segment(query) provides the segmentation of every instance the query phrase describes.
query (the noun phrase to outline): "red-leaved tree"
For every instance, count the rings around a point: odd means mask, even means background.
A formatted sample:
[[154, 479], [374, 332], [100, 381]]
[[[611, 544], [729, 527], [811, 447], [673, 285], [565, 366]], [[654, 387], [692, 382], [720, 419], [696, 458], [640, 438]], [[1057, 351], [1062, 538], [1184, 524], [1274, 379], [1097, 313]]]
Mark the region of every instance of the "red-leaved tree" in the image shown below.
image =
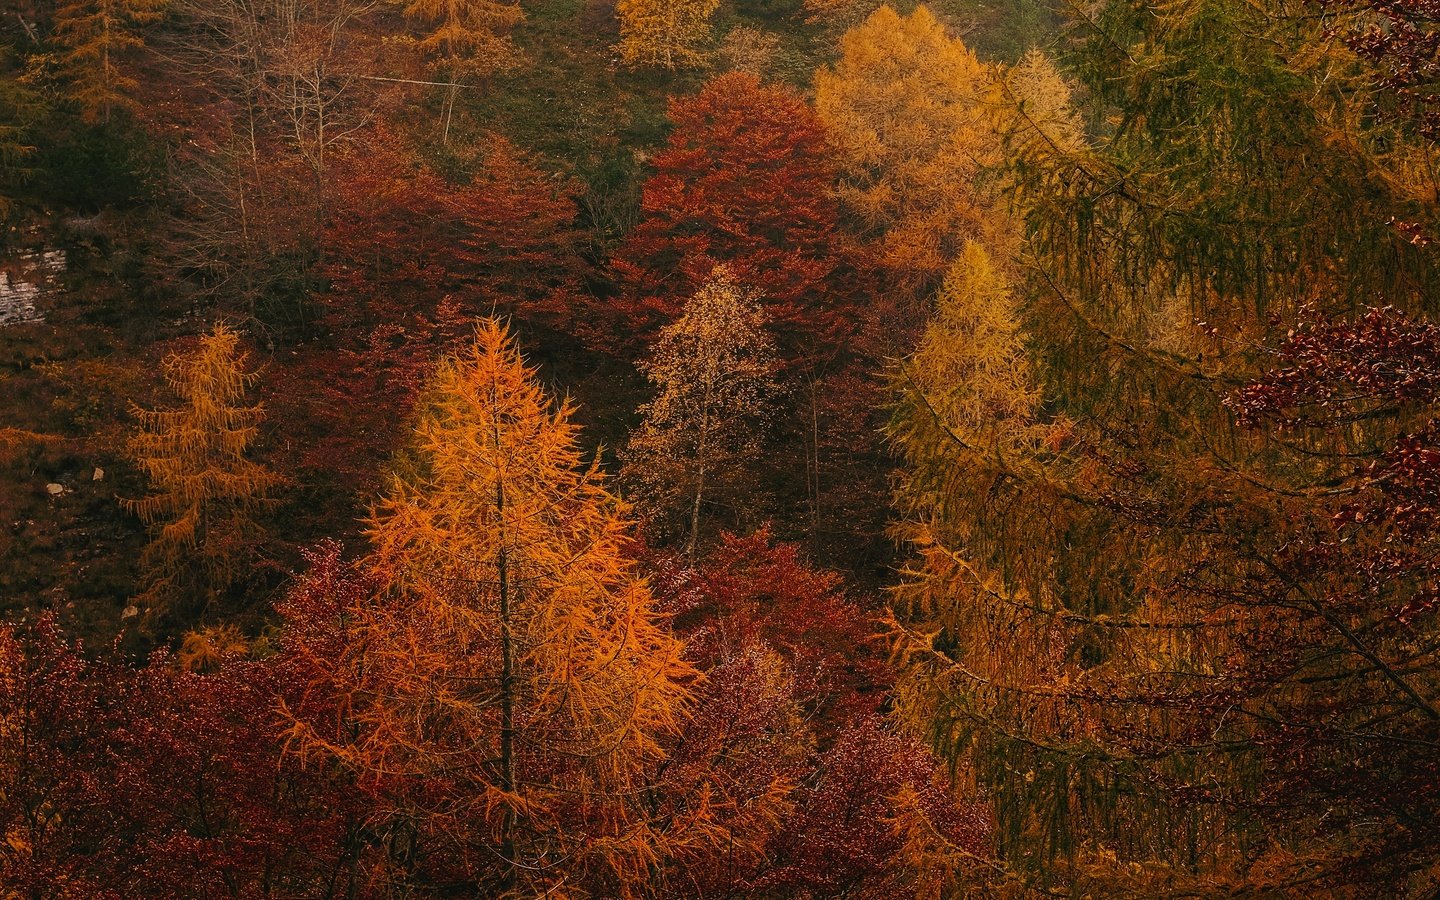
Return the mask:
[[612, 261], [622, 291], [610, 310], [631, 335], [643, 336], [673, 318], [719, 262], [762, 295], [768, 316], [778, 329], [813, 335], [832, 332], [845, 314], [844, 298], [855, 296], [863, 280], [854, 256], [845, 245], [833, 192], [834, 175], [827, 154], [825, 132], [804, 98], [790, 88], [764, 85], [753, 74], [731, 73], [711, 80], [696, 96], [671, 100], [669, 114], [676, 127], [666, 147], [650, 159], [655, 172], [643, 188], [641, 221]]

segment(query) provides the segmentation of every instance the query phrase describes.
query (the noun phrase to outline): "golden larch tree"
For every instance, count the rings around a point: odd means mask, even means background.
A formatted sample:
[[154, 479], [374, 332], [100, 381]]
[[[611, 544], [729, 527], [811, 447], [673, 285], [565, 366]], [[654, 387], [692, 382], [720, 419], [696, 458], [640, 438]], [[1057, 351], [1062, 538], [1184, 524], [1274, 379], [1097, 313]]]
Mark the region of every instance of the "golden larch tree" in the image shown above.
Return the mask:
[[87, 119], [109, 121], [115, 109], [132, 105], [130, 93], [138, 86], [136, 80], [124, 70], [126, 52], [145, 46], [138, 30], [163, 18], [167, 0], [67, 0], [56, 7], [54, 21], [54, 38], [61, 48], [60, 60], [69, 79], [71, 96], [79, 105]]
[[917, 350], [899, 367], [899, 391], [907, 410], [900, 421], [908, 423], [897, 435], [907, 446], [920, 426], [942, 428], [948, 440], [958, 441], [982, 454], [999, 452], [1008, 455], [1037, 439], [1035, 417], [1040, 400], [1022, 340], [1017, 297], [1007, 277], [984, 247], [974, 242], [967, 244], [946, 275], [934, 301], [934, 311]]
[[152, 493], [138, 500], [122, 500], [151, 530], [152, 539], [141, 558], [148, 586], [140, 598], [154, 615], [182, 600], [208, 602], [233, 582], [252, 551], [259, 528], [253, 518], [281, 477], [248, 456], [265, 416], [262, 405], [244, 405], [246, 393], [258, 378], [248, 367], [239, 332], [219, 324], [191, 352], [171, 354], [163, 363], [165, 380], [181, 402], [173, 408], [150, 410], [131, 407], [139, 425], [129, 442], [129, 453], [150, 481]]
[[[896, 589], [897, 606], [907, 613], [922, 643], [930, 625], [944, 630], [948, 640], [963, 648], [972, 669], [981, 674], [1023, 668], [1013, 663], [1014, 642], [986, 631], [996, 615], [1008, 624], [1013, 612], [1003, 601], [990, 610], [994, 596], [971, 579], [970, 554], [977, 552], [975, 531], [957, 526], [956, 504], [973, 505], [972, 496], [999, 473], [1033, 475], [1039, 457], [1052, 438], [1060, 441], [1065, 424], [1045, 425], [1038, 421], [1040, 400], [1018, 316], [1018, 300], [1007, 279], [980, 245], [971, 243], [951, 268], [936, 298], [934, 314], [916, 351], [896, 366], [893, 384], [899, 399], [888, 430], [889, 439], [908, 464], [897, 484], [897, 502], [903, 517], [895, 532], [918, 551], [918, 561], [905, 570], [906, 579]], [[917, 682], [903, 682], [897, 689], [902, 713], [911, 710], [908, 702], [923, 704]], [[1028, 658], [1030, 665], [1045, 654], [1037, 653]]]
[[[913, 551], [893, 592], [891, 636], [900, 674], [893, 689], [896, 718], [917, 737], [932, 738], [943, 727], [946, 739], [970, 740], [974, 721], [1005, 721], [1023, 714], [1036, 735], [1078, 730], [1075, 711], [1056, 699], [1056, 687], [1077, 675], [1051, 619], [1035, 616], [1033, 609], [1052, 600], [1018, 593], [986, 567], [991, 560], [990, 530], [1018, 531], [1032, 526], [1042, 513], [987, 508], [974, 499], [1014, 479], [1043, 483], [1070, 430], [1067, 421], [1041, 422], [1041, 394], [1019, 314], [1020, 300], [1004, 272], [980, 244], [970, 243], [949, 270], [935, 299], [934, 314], [915, 352], [896, 366], [892, 381], [898, 400], [887, 435], [906, 464], [897, 480], [896, 503], [902, 517], [894, 532]], [[995, 875], [973, 867], [974, 857], [944, 839], [908, 797], [899, 798], [895, 827], [903, 839], [903, 858], [924, 890], [916, 896], [952, 896], [964, 892], [954, 879]], [[993, 772], [971, 768], [967, 761], [950, 770], [959, 794], [977, 796]]]
[[687, 301], [680, 318], [662, 330], [650, 358], [641, 365], [658, 396], [640, 408], [643, 421], [626, 446], [622, 475], [653, 524], [663, 529], [665, 523], [684, 515], [688, 557], [694, 558], [706, 497], [730, 487], [758, 451], [759, 426], [764, 422], [775, 395], [776, 353], [756, 297], [723, 266], [714, 269], [708, 281]]
[[418, 47], [432, 63], [432, 70], [450, 82], [443, 108], [443, 139], [448, 143], [451, 122], [460, 85], [468, 79], [482, 79], [515, 66], [519, 59], [518, 51], [509, 37], [511, 31], [526, 18], [519, 3], [502, 0], [408, 0], [405, 5], [405, 15], [423, 24], [429, 31], [418, 39]]
[[816, 74], [816, 109], [834, 144], [843, 179], [839, 195], [854, 215], [873, 232], [881, 262], [921, 288], [942, 273], [968, 240], [979, 239], [1002, 247], [1010, 232], [994, 190], [986, 184], [986, 170], [999, 161], [999, 145], [986, 100], [994, 79], [992, 73], [922, 5], [905, 17], [886, 5], [842, 37], [840, 60]]
[[696, 66], [703, 60], [702, 49], [711, 36], [711, 19], [719, 7], [719, 0], [619, 0], [616, 10], [620, 25], [621, 38], [617, 48], [626, 65], [637, 67], [652, 66], [674, 69]]
[[1076, 153], [1084, 147], [1084, 128], [1073, 106], [1071, 86], [1044, 51], [1032, 48], [1014, 65], [1008, 68], [998, 83], [1002, 93], [1001, 110], [1010, 120], [1010, 129], [1001, 129], [1010, 137], [1021, 136], [1021, 147], [1007, 147], [1010, 156], [1020, 156], [1031, 142], [1042, 142], [1049, 153]]
[[661, 739], [677, 730], [694, 674], [624, 550], [630, 538], [625, 506], [607, 491], [597, 466], [583, 463], [569, 404], [552, 405], [499, 322], [487, 319], [466, 351], [441, 362], [418, 418], [413, 447], [368, 522], [374, 551], [364, 564], [383, 591], [375, 602], [355, 611], [358, 637], [348, 646], [353, 739], [338, 744], [300, 726], [295, 735], [311, 750], [333, 755], [383, 796], [383, 825], [395, 870], [415, 885], [443, 881], [486, 896], [575, 896], [581, 884], [612, 884], [620, 897], [643, 883], [664, 852], [638, 801], [647, 773], [661, 760]]

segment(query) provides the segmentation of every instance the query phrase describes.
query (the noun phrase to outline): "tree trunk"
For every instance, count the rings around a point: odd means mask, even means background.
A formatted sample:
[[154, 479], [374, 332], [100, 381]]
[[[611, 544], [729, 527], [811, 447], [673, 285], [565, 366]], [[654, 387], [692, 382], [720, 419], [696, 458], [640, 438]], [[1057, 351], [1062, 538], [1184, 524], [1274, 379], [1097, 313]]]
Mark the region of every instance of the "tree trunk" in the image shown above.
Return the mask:
[[688, 562], [693, 566], [694, 562], [699, 530], [700, 516], [706, 472], [706, 457], [709, 443], [708, 436], [710, 424], [710, 407], [713, 379], [707, 377], [697, 444], [697, 459], [698, 467], [691, 513], [690, 530], [686, 552]]
[[[501, 714], [500, 739], [500, 787], [508, 794], [513, 794], [516, 784], [514, 765], [514, 661], [508, 548], [504, 517], [505, 505], [504, 485], [497, 468], [496, 501], [500, 537], [496, 563], [498, 579], [501, 658], [500, 692]], [[502, 885], [507, 891], [514, 887], [514, 875], [516, 866], [514, 833], [515, 819], [512, 807], [506, 805], [502, 813], [500, 833], [500, 853], [507, 867], [502, 879]], [[499, 436], [497, 432], [495, 449], [499, 452]]]

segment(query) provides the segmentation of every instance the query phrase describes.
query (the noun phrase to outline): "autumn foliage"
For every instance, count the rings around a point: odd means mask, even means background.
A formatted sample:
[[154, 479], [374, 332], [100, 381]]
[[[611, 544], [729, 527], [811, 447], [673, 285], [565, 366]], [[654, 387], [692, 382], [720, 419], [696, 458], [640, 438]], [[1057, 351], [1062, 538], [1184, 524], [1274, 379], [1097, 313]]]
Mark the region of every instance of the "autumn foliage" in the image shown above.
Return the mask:
[[765, 85], [750, 74], [728, 74], [708, 82], [696, 96], [673, 99], [668, 110], [676, 128], [665, 148], [649, 160], [654, 172], [643, 188], [640, 221], [612, 261], [623, 292], [616, 305], [624, 327], [644, 333], [675, 318], [684, 300], [703, 284], [715, 266], [722, 263], [760, 295], [768, 318], [786, 331], [825, 335], [843, 315], [841, 299], [859, 287], [856, 258], [846, 250], [832, 189], [834, 176], [822, 126], [801, 95], [788, 88]]
[[763, 900], [1440, 896], [1440, 224], [1440, 0], [1100, 0], [1085, 4], [763, 0], [16, 0], [0, 28], [0, 899], [239, 897]]
[[631, 66], [655, 66], [671, 70], [698, 65], [703, 59], [704, 44], [710, 35], [710, 19], [719, 7], [719, 0], [619, 0], [615, 8], [619, 22], [621, 38], [617, 48], [623, 60]]
[[[161, 410], [133, 410], [140, 426], [131, 439], [131, 453], [151, 482], [151, 495], [124, 503], [151, 528], [152, 538], [142, 559], [150, 580], [143, 599], [151, 614], [161, 614], [173, 603], [216, 595], [237, 578], [253, 549], [256, 527], [254, 515], [281, 479], [248, 456], [264, 417], [263, 407], [241, 405], [257, 376], [246, 369], [246, 358], [237, 331], [218, 325], [193, 351], [171, 355], [164, 363], [168, 384], [181, 405]], [[188, 580], [198, 567], [201, 581]]]
[[568, 408], [552, 409], [499, 323], [482, 322], [469, 349], [442, 363], [421, 409], [413, 454], [373, 514], [369, 534], [376, 550], [365, 562], [382, 595], [354, 611], [357, 632], [334, 672], [320, 675], [345, 697], [350, 733], [342, 742], [299, 721], [293, 736], [309, 757], [330, 758], [384, 795], [384, 827], [400, 877], [418, 885], [466, 884], [483, 893], [526, 894], [575, 878], [636, 884], [659, 854], [634, 802], [645, 772], [660, 756], [660, 741], [677, 728], [692, 671], [681, 657], [681, 644], [659, 622], [648, 590], [623, 555], [626, 523], [595, 469], [582, 467]]

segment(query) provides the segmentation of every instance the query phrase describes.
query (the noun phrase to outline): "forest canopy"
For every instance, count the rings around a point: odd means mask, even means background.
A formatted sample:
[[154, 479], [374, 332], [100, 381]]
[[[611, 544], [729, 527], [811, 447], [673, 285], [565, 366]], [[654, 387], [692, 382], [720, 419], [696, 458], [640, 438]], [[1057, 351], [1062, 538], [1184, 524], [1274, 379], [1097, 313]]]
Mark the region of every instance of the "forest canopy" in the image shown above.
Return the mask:
[[1036, 0], [16, 0], [0, 27], [0, 898], [265, 897], [687, 898], [1414, 897], [1440, 896], [1440, 325], [1440, 9], [1430, 0], [1116, 0], [1058, 5]]

